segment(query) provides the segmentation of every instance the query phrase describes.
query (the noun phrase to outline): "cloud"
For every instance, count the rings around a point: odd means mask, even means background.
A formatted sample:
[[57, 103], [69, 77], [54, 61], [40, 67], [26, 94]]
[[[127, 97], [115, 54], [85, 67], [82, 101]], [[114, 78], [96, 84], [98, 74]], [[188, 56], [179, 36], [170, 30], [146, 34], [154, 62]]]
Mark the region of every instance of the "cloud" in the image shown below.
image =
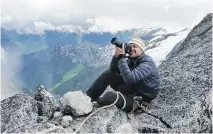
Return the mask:
[[125, 0], [108, 0], [104, 1], [96, 0], [91, 1], [83, 0], [38, 0], [34, 1], [30, 0], [3, 0], [2, 5], [2, 11], [1, 15], [2, 19], [2, 27], [10, 29], [24, 30], [29, 32], [42, 33], [45, 29], [50, 30], [73, 31], [73, 29], [79, 29], [83, 31], [91, 31], [95, 32], [104, 31], [108, 31], [113, 32], [118, 30], [139, 27], [145, 26], [154, 27], [160, 27], [169, 26], [173, 27], [177, 26], [188, 26], [192, 24], [197, 19], [201, 20], [207, 13], [212, 12], [211, 7], [211, 0], [151, 0], [131, 0], [133, 1]]
[[169, 11], [170, 5], [164, 5], [164, 9], [167, 13]]
[[0, 76], [1, 74], [0, 80], [1, 90], [1, 100], [19, 93], [21, 93], [23, 92], [19, 87], [17, 84], [18, 83], [20, 83], [20, 79], [18, 79], [17, 74], [18, 72], [19, 74], [21, 63], [20, 57], [17, 53], [13, 52], [15, 53], [10, 52], [10, 53], [5, 52], [5, 50], [1, 47], [0, 51], [1, 57], [1, 63], [0, 70], [1, 68]]

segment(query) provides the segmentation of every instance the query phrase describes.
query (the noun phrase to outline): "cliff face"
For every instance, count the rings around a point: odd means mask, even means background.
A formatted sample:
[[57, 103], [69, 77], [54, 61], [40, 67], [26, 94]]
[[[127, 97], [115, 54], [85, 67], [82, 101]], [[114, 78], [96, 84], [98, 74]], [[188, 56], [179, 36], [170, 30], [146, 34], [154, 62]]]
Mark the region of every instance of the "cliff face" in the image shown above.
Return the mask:
[[172, 51], [169, 57], [159, 67], [161, 79], [161, 92], [156, 101], [159, 105], [164, 107], [155, 112], [167, 118], [168, 123], [172, 125], [175, 132], [208, 132], [212, 131], [211, 117], [212, 113], [211, 92], [212, 94], [212, 14], [208, 14], [199, 24], [195, 26], [185, 39], [176, 49]]
[[[118, 110], [115, 106], [100, 111], [91, 117], [78, 132], [87, 133], [99, 133], [122, 132], [120, 133], [131, 132], [139, 133], [146, 132], [185, 132], [183, 133], [195, 132], [212, 133], [212, 104], [211, 100], [212, 88], [212, 14], [208, 14], [197, 26], [195, 26], [182, 43], [177, 46], [169, 55], [165, 61], [159, 66], [160, 75], [161, 79], [160, 92], [158, 96], [147, 110], [147, 112], [139, 112], [135, 114], [126, 113], [122, 110]], [[42, 131], [47, 129], [56, 127], [56, 125], [63, 125], [60, 119], [57, 120], [51, 119], [39, 122], [33, 121], [33, 125], [30, 120], [22, 120], [24, 117], [22, 116], [15, 118], [12, 120], [7, 120], [17, 113], [8, 109], [15, 109], [20, 112], [20, 109], [24, 103], [29, 104], [33, 103], [33, 105], [27, 105], [29, 113], [33, 113], [37, 110], [31, 110], [35, 105], [34, 99], [27, 99], [30, 101], [24, 101], [21, 96], [14, 96], [2, 101], [1, 109], [2, 113], [1, 118], [2, 128], [2, 132], [33, 132]], [[80, 117], [73, 117], [73, 118], [64, 129], [72, 133], [86, 117], [82, 116]], [[8, 126], [12, 121], [19, 122], [26, 125], [21, 125], [12, 124], [15, 126]], [[40, 116], [27, 114], [26, 117], [41, 118]], [[63, 120], [63, 115], [57, 116]], [[62, 131], [57, 129], [53, 132], [60, 132]], [[22, 103], [17, 103], [19, 98]], [[13, 102], [15, 97], [17, 101]], [[10, 117], [6, 116], [10, 114]], [[54, 120], [55, 123], [51, 122]]]

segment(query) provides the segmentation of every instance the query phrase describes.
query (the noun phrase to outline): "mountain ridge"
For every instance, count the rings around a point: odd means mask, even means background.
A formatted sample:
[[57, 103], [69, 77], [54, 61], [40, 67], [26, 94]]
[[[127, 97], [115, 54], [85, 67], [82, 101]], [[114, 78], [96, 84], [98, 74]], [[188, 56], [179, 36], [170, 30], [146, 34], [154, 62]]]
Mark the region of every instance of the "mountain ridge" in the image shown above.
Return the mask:
[[[101, 69], [103, 70], [107, 69], [112, 56], [114, 52], [114, 46], [109, 44], [108, 45], [96, 44], [88, 41], [77, 45], [68, 44], [66, 45], [58, 45], [50, 49], [44, 50], [39, 52], [35, 52], [27, 55], [23, 55], [24, 60], [24, 65], [22, 70], [23, 70], [20, 74], [24, 80], [28, 88], [35, 88], [37, 84], [42, 84], [49, 88], [53, 89], [54, 85], [58, 85], [62, 79], [63, 75], [68, 71], [74, 69], [77, 64], [82, 64], [85, 68], [81, 71], [85, 73], [85, 74], [80, 73], [80, 72], [70, 79], [65, 83], [71, 83], [66, 86], [59, 86], [56, 92], [57, 94], [60, 91], [66, 91], [70, 88], [78, 88], [83, 90], [87, 89], [94, 79], [101, 73]], [[80, 86], [75, 84], [80, 82], [84, 75], [88, 75], [87, 71], [91, 71], [92, 67], [95, 70], [100, 70], [92, 74], [94, 75], [93, 79], [87, 79], [87, 84], [84, 85], [80, 84]], [[161, 31], [161, 33], [154, 36], [162, 36], [162, 34], [170, 38], [171, 33], [165, 33]], [[42, 66], [46, 66], [44, 70], [38, 69]], [[47, 74], [43, 72], [45, 71], [52, 75], [47, 76]], [[33, 83], [29, 81], [40, 81], [41, 82]], [[30, 80], [29, 77], [36, 78], [35, 80]], [[41, 76], [46, 74], [46, 76], [41, 78]], [[143, 36], [151, 36], [149, 32], [148, 35]], [[34, 74], [35, 70], [40, 71], [35, 73]], [[159, 42], [158, 46], [161, 44]], [[33, 66], [33, 68], [30, 67]], [[152, 33], [155, 34], [157, 33]], [[156, 47], [151, 47], [154, 48]]]

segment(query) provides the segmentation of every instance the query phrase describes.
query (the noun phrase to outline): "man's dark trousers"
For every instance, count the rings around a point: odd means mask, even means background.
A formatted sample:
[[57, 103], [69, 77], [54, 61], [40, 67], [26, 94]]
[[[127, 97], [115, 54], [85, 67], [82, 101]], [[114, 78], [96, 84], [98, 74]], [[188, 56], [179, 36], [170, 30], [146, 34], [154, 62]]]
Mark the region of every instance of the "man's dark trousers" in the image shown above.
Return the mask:
[[[115, 73], [110, 70], [107, 70], [101, 74], [94, 82], [91, 86], [86, 92], [88, 96], [93, 100], [91, 101], [96, 101], [102, 106], [111, 104], [116, 100], [117, 94], [112, 92], [108, 92], [102, 97], [100, 97], [101, 95], [106, 89], [110, 84], [111, 89], [112, 88], [116, 91], [118, 91], [122, 93], [126, 101], [126, 107], [123, 109], [130, 112], [133, 108], [133, 103], [134, 103], [133, 99], [131, 95], [132, 94], [134, 93], [133, 90], [125, 84], [121, 75]], [[116, 104], [116, 105], [118, 108], [122, 108], [124, 104], [123, 96], [119, 95], [119, 98]]]

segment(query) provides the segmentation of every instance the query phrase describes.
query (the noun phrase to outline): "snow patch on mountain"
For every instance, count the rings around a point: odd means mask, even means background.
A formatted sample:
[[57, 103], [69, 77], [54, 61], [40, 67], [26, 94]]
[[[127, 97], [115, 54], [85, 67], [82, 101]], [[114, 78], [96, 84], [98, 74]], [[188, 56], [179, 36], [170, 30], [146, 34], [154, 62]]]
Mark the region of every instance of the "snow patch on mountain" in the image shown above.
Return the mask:
[[[157, 66], [159, 66], [161, 62], [162, 62], [177, 43], [178, 43], [186, 37], [190, 30], [191, 29], [184, 29], [177, 32], [169, 33], [166, 34], [165, 31], [161, 31], [158, 33], [155, 34], [159, 36], [157, 36], [148, 42], [151, 43], [147, 46], [149, 47], [150, 46], [156, 45], [156, 46], [150, 49], [146, 50], [146, 54], [151, 55], [153, 59], [155, 62]], [[155, 43], [157, 44], [154, 44]]]

